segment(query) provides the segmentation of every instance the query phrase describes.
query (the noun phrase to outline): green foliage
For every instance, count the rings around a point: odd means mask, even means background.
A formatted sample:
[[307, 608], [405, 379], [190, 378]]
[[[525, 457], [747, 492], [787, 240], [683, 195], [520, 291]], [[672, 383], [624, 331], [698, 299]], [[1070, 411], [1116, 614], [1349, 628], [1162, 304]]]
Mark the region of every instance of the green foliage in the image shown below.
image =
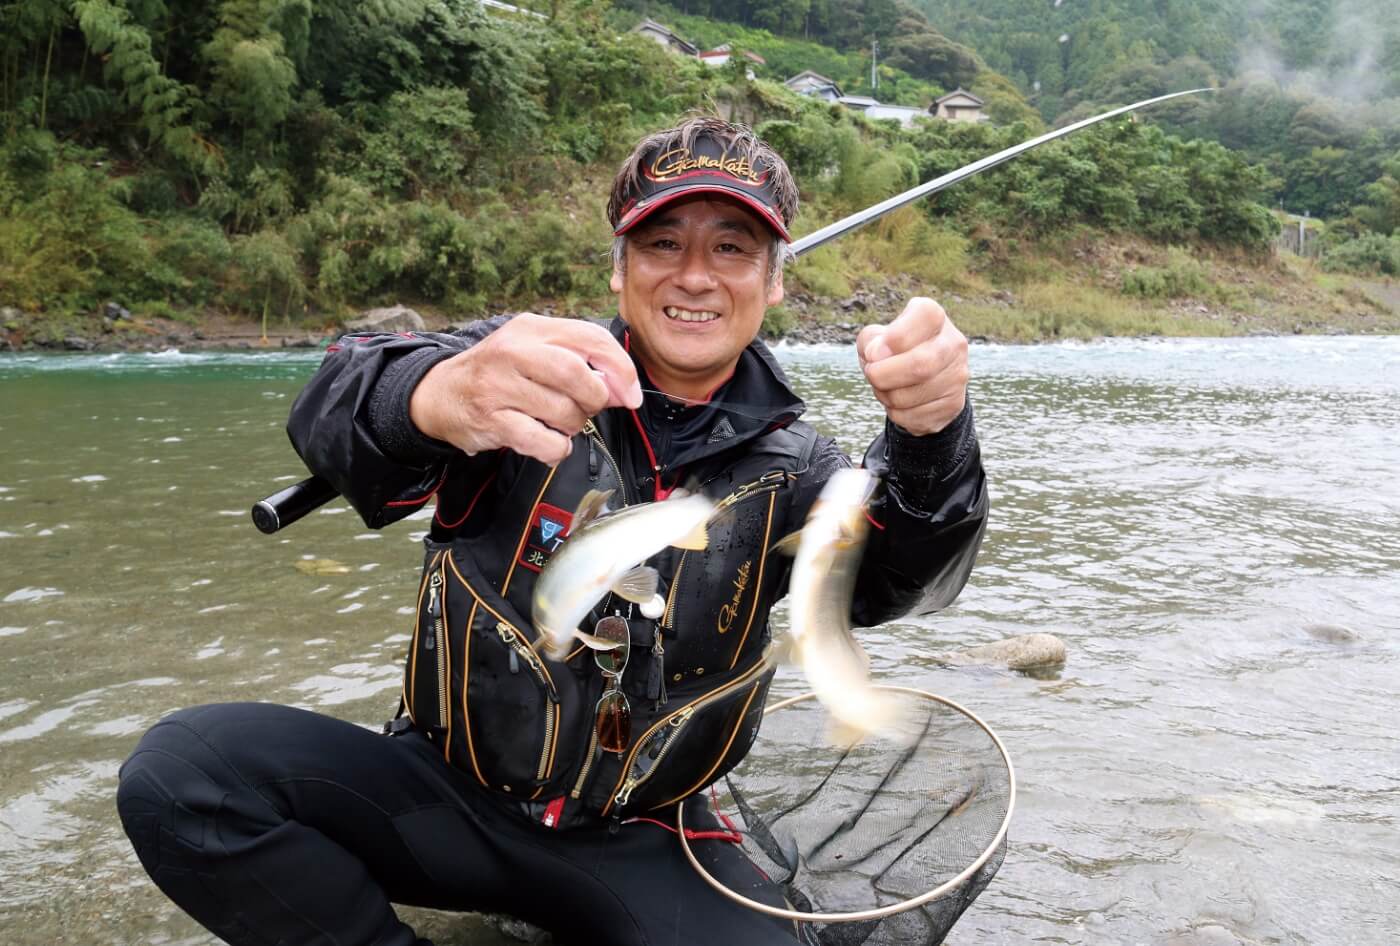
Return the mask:
[[1362, 224], [1378, 234], [1389, 235], [1400, 233], [1400, 152], [1384, 166], [1382, 176], [1363, 189], [1363, 203], [1355, 208], [1354, 214]]
[[[201, 52], [214, 78], [209, 97], [210, 104], [222, 110], [233, 123], [261, 136], [267, 136], [285, 119], [291, 107], [298, 77], [295, 67], [286, 54], [283, 36], [269, 29], [262, 0], [226, 0], [221, 9], [221, 24]], [[309, 13], [309, 5], [297, 4], [298, 12]]]
[[1368, 233], [1327, 247], [1321, 259], [1323, 269], [1333, 272], [1345, 272], [1367, 275], [1381, 274], [1395, 276], [1400, 274], [1400, 235], [1384, 236], [1378, 233]]
[[930, 30], [900, 35], [892, 41], [887, 64], [921, 78], [935, 82], [949, 89], [971, 85], [981, 70], [980, 62], [971, 50], [949, 40], [940, 34]]
[[122, 102], [135, 111], [141, 125], [151, 139], [194, 172], [213, 173], [219, 165], [219, 152], [190, 121], [190, 113], [198, 103], [198, 97], [182, 83], [165, 74], [152, 49], [153, 39], [151, 31], [140, 23], [133, 22], [129, 11], [112, 0], [74, 0], [73, 7], [89, 52], [103, 59], [103, 75], [122, 91]]
[[238, 307], [238, 281], [230, 279], [229, 267], [234, 258], [229, 238], [219, 226], [211, 221], [181, 216], [172, 216], [162, 220], [153, 237], [155, 264], [167, 276], [158, 293], [148, 291], [144, 296], [148, 300], [155, 298], [175, 306], [200, 308], [220, 301]]
[[807, 254], [786, 268], [785, 283], [789, 290], [802, 290], [814, 296], [828, 298], [845, 298], [852, 294], [852, 286], [845, 273], [846, 265], [842, 256], [834, 246], [828, 245]]
[[795, 314], [780, 305], [766, 309], [759, 333], [768, 338], [780, 338], [788, 334], [798, 326], [798, 320]]
[[481, 148], [465, 90], [451, 87], [430, 87], [393, 94], [377, 114], [361, 123], [368, 129], [364, 135], [357, 176], [382, 192], [413, 197], [448, 192], [466, 179], [468, 170]]
[[1203, 266], [1181, 248], [1174, 247], [1170, 250], [1168, 263], [1161, 267], [1139, 267], [1128, 270], [1123, 274], [1121, 290], [1125, 295], [1154, 299], [1177, 298], [1203, 298], [1211, 293], [1212, 284]]
[[149, 282], [152, 259], [139, 218], [112, 195], [102, 174], [76, 163], [66, 163], [45, 179], [42, 191], [27, 200], [11, 197], [0, 210], [0, 283], [16, 303], [25, 308], [53, 308], [68, 311], [88, 311], [107, 298], [127, 298], [130, 290]]

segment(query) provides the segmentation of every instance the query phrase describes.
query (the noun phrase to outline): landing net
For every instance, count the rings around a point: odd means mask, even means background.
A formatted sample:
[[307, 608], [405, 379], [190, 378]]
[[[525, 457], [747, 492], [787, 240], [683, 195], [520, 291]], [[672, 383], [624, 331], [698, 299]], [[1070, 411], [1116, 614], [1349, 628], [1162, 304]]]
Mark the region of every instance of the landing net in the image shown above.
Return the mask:
[[811, 693], [769, 706], [757, 741], [743, 763], [716, 786], [718, 810], [728, 814], [743, 837], [743, 850], [785, 893], [789, 910], [761, 903], [725, 887], [701, 866], [681, 829], [679, 836], [690, 863], [715, 890], [755, 910], [797, 921], [803, 942], [824, 946], [936, 946], [1002, 865], [1015, 796], [1015, 776], [1009, 757], [997, 736], [974, 714], [950, 700], [911, 688], [879, 687], [905, 700], [918, 737], [911, 744], [867, 739], [850, 748], [832, 746], [824, 736], [830, 728], [830, 716]]

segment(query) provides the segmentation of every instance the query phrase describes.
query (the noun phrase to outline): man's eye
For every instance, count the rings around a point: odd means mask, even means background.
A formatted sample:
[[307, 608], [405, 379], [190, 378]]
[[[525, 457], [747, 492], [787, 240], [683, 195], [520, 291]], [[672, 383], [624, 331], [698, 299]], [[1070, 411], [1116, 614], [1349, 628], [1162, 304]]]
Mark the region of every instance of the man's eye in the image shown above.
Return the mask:
[[663, 238], [661, 238], [653, 241], [652, 245], [654, 248], [666, 250], [676, 249], [678, 245], [674, 240]]

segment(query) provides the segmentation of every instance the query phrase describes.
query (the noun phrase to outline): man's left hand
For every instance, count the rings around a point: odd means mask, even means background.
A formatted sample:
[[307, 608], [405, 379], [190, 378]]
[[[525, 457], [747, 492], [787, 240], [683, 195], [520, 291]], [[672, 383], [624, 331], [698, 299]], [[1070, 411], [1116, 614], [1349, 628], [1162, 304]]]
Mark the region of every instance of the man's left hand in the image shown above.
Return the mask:
[[969, 373], [967, 340], [937, 303], [927, 298], [918, 297], [911, 299], [899, 316], [887, 325], [867, 325], [857, 336], [856, 346], [862, 369], [879, 402], [885, 407], [889, 419], [914, 435], [928, 435], [942, 430], [958, 417], [965, 405]]

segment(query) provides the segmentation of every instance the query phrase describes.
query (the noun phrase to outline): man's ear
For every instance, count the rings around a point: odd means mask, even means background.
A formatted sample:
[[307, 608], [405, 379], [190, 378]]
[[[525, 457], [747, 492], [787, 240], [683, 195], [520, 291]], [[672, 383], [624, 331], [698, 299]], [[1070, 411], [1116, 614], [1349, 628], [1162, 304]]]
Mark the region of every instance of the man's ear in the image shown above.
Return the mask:
[[610, 290], [615, 294], [620, 295], [623, 289], [623, 275], [622, 271], [617, 264], [613, 264], [612, 273], [609, 284]]
[[771, 307], [778, 304], [784, 299], [783, 273], [781, 269], [777, 272], [773, 285], [769, 289], [766, 304]]

